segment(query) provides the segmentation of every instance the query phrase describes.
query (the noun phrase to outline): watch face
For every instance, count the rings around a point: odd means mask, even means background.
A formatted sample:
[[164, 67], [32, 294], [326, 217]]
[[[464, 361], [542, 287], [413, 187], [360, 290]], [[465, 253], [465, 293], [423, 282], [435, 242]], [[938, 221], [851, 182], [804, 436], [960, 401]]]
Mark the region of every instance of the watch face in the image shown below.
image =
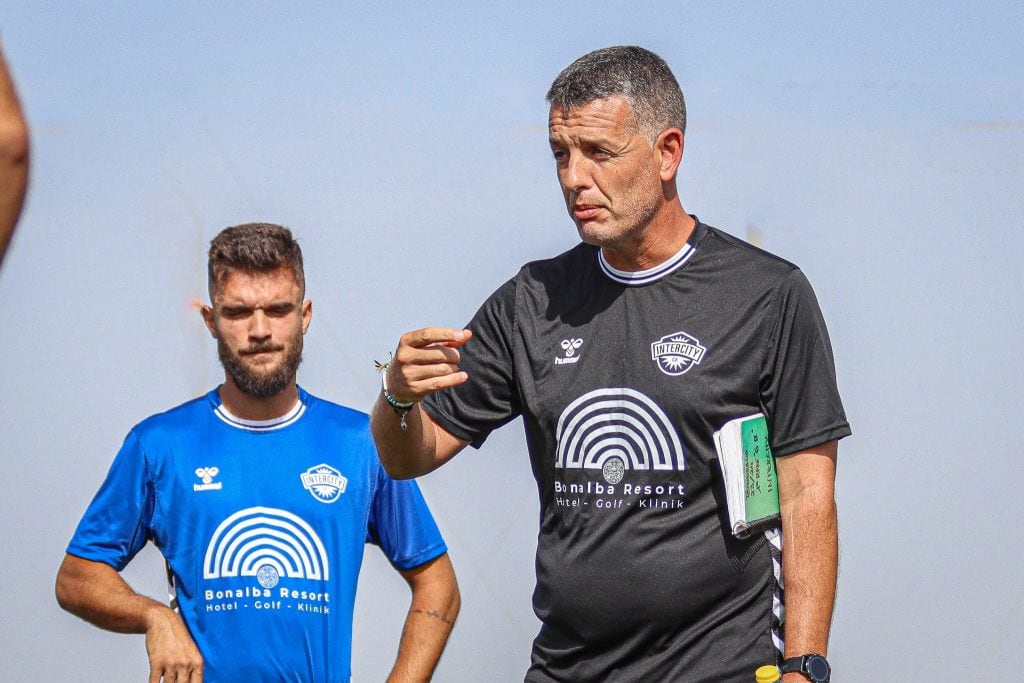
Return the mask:
[[813, 681], [819, 682], [823, 682], [828, 680], [830, 672], [830, 667], [827, 660], [817, 655], [813, 655], [807, 658], [805, 665], [806, 672], [810, 675]]

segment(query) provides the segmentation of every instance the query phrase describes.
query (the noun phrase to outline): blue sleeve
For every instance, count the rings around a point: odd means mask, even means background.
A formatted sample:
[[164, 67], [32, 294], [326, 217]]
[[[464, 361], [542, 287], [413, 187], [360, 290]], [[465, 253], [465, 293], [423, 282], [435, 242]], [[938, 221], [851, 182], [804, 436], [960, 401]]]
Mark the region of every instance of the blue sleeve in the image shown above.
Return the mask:
[[440, 556], [448, 550], [415, 480], [392, 480], [382, 469], [378, 469], [377, 485], [369, 516], [367, 541], [378, 545], [396, 568], [402, 570], [412, 569]]
[[146, 543], [150, 534], [149, 527], [153, 512], [153, 491], [144, 451], [137, 435], [132, 431], [126, 438], [99, 490], [83, 516], [67, 549], [68, 553], [88, 560], [104, 562], [120, 572]]

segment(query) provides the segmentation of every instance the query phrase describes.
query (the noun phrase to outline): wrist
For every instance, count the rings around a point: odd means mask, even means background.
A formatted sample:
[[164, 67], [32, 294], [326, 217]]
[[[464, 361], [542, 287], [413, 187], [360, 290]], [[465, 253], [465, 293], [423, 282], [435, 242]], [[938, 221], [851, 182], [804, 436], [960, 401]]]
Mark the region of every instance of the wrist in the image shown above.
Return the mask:
[[162, 628], [167, 626], [172, 619], [177, 618], [176, 613], [168, 606], [150, 599], [146, 598], [146, 605], [141, 615], [146, 632], [149, 632], [156, 628]]
[[784, 660], [780, 669], [783, 674], [783, 681], [795, 683], [804, 680], [814, 683], [830, 683], [831, 667], [827, 660], [823, 655], [815, 653], [806, 654], [788, 657]]
[[392, 408], [408, 410], [412, 408], [418, 401], [414, 400], [408, 401], [399, 398], [392, 394], [389, 389], [387, 380], [388, 370], [388, 364], [385, 364], [384, 369], [381, 374], [381, 381], [382, 391], [385, 399]]
[[414, 408], [418, 401], [404, 401], [397, 398], [389, 392], [387, 377], [390, 363], [381, 364], [381, 386], [383, 398], [399, 418], [401, 428], [404, 432], [408, 427], [406, 419], [410, 411]]

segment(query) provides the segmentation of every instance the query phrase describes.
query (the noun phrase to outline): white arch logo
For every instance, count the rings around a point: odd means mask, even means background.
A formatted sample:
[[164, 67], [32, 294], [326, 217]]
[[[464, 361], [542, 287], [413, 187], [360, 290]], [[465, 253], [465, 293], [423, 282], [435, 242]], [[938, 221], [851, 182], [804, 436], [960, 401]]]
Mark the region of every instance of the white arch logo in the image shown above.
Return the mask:
[[203, 563], [203, 577], [208, 579], [255, 575], [263, 586], [274, 585], [279, 577], [329, 580], [329, 563], [324, 545], [312, 527], [302, 519], [287, 511], [268, 507], [251, 507], [232, 514], [218, 526], [210, 540]]
[[555, 467], [560, 468], [600, 469], [608, 482], [614, 484], [621, 480], [625, 469], [683, 470], [685, 466], [684, 449], [676, 431], [669, 418], [660, 407], [644, 394], [628, 388], [612, 388], [592, 391], [576, 399], [565, 408], [559, 418], [556, 430], [557, 450]]

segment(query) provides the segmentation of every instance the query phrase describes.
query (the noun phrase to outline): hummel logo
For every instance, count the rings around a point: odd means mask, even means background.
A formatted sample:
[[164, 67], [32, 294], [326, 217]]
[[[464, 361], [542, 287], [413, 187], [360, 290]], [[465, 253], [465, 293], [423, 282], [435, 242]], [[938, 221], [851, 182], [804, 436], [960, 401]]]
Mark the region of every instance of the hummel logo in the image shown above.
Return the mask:
[[213, 482], [213, 478], [219, 474], [219, 468], [215, 466], [211, 467], [200, 467], [195, 470], [195, 475], [201, 479], [203, 483], [193, 485], [193, 491], [218, 490], [222, 489], [222, 482]]
[[580, 357], [576, 355], [576, 350], [582, 346], [583, 342], [583, 338], [569, 338], [561, 341], [560, 345], [564, 352], [564, 357], [555, 357], [555, 364], [561, 364], [574, 363], [578, 361]]

